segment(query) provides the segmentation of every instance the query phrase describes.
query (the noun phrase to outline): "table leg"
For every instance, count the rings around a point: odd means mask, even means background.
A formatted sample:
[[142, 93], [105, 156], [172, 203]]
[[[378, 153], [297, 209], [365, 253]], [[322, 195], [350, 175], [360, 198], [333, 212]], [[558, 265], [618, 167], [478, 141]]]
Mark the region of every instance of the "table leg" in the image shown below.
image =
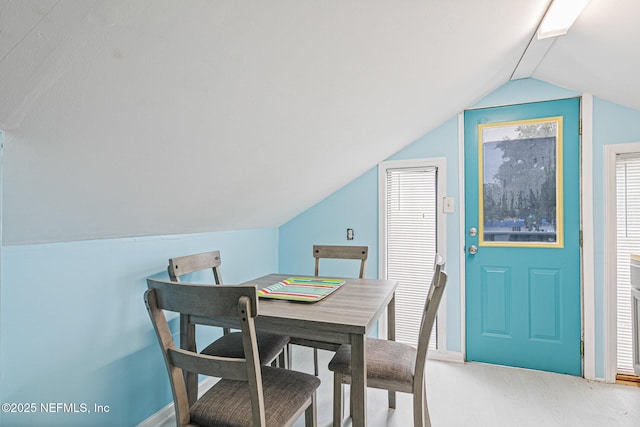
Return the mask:
[[351, 340], [352, 373], [351, 390], [352, 422], [352, 427], [364, 427], [366, 424], [366, 408], [367, 386], [367, 380], [366, 371], [367, 367], [366, 360], [366, 347], [365, 345], [366, 337], [362, 335], [352, 335]]

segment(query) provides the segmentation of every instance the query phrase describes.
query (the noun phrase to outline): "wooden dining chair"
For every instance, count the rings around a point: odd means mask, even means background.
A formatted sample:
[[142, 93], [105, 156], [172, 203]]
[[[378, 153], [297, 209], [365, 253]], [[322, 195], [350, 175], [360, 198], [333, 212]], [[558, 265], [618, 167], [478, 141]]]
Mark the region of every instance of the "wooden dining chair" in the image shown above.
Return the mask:
[[[320, 259], [333, 259], [360, 260], [360, 265], [359, 278], [364, 279], [366, 263], [368, 256], [368, 246], [347, 246], [325, 245], [313, 245], [313, 256], [315, 260], [314, 276], [319, 277]], [[314, 363], [314, 375], [319, 376], [318, 349], [332, 351], [336, 351], [339, 346], [338, 344], [295, 338], [291, 337], [290, 343], [288, 351], [289, 355], [289, 360], [291, 360], [291, 350], [290, 345], [293, 344], [310, 347], [313, 347]]]
[[[180, 282], [180, 278], [185, 275], [205, 270], [212, 269], [215, 285], [222, 285], [221, 266], [221, 260], [220, 251], [215, 251], [178, 257], [169, 259], [168, 272], [171, 281]], [[262, 364], [269, 364], [278, 359], [279, 367], [286, 367], [285, 352], [290, 337], [258, 331], [257, 335], [259, 358]], [[227, 328], [223, 328], [223, 336], [213, 342], [203, 349], [201, 353], [213, 356], [244, 357], [242, 335], [238, 332], [232, 332]], [[181, 347], [196, 352], [195, 331], [195, 325], [189, 321], [188, 315], [180, 314], [180, 325]], [[187, 374], [187, 387], [192, 403], [197, 393], [197, 376]]]
[[[321, 380], [311, 375], [286, 369], [260, 365], [254, 320], [260, 313], [256, 285], [222, 286], [193, 285], [153, 279], [147, 279], [148, 289], [145, 293], [145, 303], [159, 341], [169, 377], [173, 396], [176, 419], [176, 426], [290, 426], [304, 413], [306, 426], [316, 426], [316, 392]], [[175, 344], [163, 310], [194, 316], [234, 319], [240, 324], [244, 357], [213, 356], [182, 349]], [[191, 405], [188, 399], [183, 371], [220, 378], [207, 392]]]
[[[372, 338], [367, 338], [366, 345], [367, 386], [390, 391], [389, 400], [389, 408], [395, 408], [395, 392], [413, 393], [413, 418], [415, 427], [431, 426], [426, 397], [425, 369], [427, 352], [431, 334], [440, 302], [442, 298], [448, 276], [443, 269], [442, 259], [436, 255], [436, 262], [432, 279], [423, 311], [417, 349], [407, 344], [387, 340]], [[329, 364], [329, 370], [334, 372], [334, 393], [333, 426], [340, 426], [342, 422], [342, 386], [351, 382], [351, 345], [344, 344], [337, 350], [335, 355]]]

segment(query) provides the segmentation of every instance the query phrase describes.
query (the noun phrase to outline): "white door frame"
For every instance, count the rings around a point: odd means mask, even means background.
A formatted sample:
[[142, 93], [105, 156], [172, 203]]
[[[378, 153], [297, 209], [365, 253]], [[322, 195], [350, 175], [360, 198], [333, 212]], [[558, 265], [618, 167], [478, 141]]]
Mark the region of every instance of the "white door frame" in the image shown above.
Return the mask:
[[597, 379], [595, 366], [596, 354], [596, 345], [595, 332], [596, 328], [595, 309], [595, 279], [594, 226], [593, 147], [593, 98], [591, 94], [583, 93], [581, 99], [581, 121], [582, 125], [580, 166], [581, 172], [581, 210], [582, 250], [581, 254], [582, 272], [582, 328], [584, 352], [583, 357], [583, 378], [593, 380]]
[[458, 115], [458, 147], [459, 151], [458, 166], [459, 176], [458, 201], [458, 210], [460, 231], [459, 234], [459, 263], [460, 269], [459, 273], [460, 289], [460, 340], [461, 338], [460, 347], [463, 359], [466, 362], [466, 255], [464, 250], [466, 243], [465, 192], [465, 176], [464, 171], [465, 163], [464, 118], [464, 111]]

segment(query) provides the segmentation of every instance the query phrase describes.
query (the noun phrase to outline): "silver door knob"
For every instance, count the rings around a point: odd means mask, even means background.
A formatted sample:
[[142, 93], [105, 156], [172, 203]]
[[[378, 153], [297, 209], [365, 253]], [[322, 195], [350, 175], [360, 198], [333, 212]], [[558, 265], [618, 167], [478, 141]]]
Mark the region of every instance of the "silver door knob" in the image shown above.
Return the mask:
[[469, 232], [469, 236], [474, 237], [477, 235], [477, 229], [475, 227], [471, 227], [468, 232]]
[[469, 254], [473, 255], [477, 254], [478, 250], [478, 249], [475, 245], [471, 245], [469, 248]]

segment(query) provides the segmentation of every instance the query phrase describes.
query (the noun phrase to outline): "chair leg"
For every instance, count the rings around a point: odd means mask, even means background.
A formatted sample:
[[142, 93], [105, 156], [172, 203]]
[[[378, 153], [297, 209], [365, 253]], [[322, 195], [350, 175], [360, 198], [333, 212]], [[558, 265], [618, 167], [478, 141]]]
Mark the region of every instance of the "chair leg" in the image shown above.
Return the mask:
[[280, 353], [278, 357], [278, 367], [283, 368], [287, 368], [287, 364], [285, 354], [286, 352], [284, 348]]
[[316, 394], [314, 391], [311, 398], [311, 403], [305, 411], [305, 427], [317, 427], [317, 409]]
[[426, 388], [424, 383], [419, 393], [414, 392], [413, 397], [413, 407], [414, 423], [414, 427], [431, 427], [430, 419], [427, 405], [426, 394]]
[[319, 367], [318, 360], [318, 349], [316, 348], [314, 348], [314, 374], [316, 377], [319, 376], [319, 370], [318, 365]]
[[396, 409], [396, 392], [394, 391], [388, 391], [388, 407], [391, 409]]
[[414, 427], [423, 427], [423, 399], [421, 393], [413, 393], [413, 409]]
[[426, 391], [423, 395], [423, 410], [424, 426], [427, 427], [431, 427], [430, 417], [427, 402], [426, 395]]
[[292, 369], [293, 366], [292, 361], [292, 349], [293, 345], [290, 343], [288, 343], [286, 348], [287, 356], [286, 355], [287, 361], [287, 365], [288, 369]]
[[334, 375], [334, 383], [333, 422], [333, 427], [340, 427], [342, 423], [343, 411], [343, 396], [342, 391], [343, 387], [341, 374], [336, 372]]

